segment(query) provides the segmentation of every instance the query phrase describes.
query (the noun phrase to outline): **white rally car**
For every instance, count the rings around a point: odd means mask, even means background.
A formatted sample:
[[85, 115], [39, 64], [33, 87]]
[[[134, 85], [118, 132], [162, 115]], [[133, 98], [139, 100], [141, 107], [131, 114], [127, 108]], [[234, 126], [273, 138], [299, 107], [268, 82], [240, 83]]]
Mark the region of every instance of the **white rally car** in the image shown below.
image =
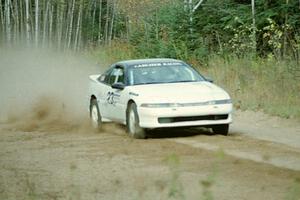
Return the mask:
[[232, 121], [232, 102], [230, 96], [225, 91], [208, 80], [201, 75], [194, 69], [183, 61], [171, 59], [145, 59], [143, 60], [131, 60], [119, 62], [112, 65], [103, 75], [90, 75], [89, 98], [89, 110], [92, 123], [95, 128], [100, 128], [102, 123], [111, 121], [123, 124], [127, 126], [129, 134], [135, 138], [145, 138], [145, 130], [150, 129], [172, 127], [192, 127], [199, 126], [212, 128], [214, 133], [226, 135], [228, 134], [229, 125]]

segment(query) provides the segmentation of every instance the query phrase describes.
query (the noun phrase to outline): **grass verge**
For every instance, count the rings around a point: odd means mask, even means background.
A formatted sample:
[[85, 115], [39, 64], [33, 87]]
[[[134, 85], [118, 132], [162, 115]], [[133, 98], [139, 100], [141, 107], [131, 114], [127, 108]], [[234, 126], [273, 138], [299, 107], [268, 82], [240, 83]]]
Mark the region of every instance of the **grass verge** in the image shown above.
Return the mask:
[[219, 57], [215, 57], [209, 60], [208, 67], [199, 71], [204, 71], [204, 73], [210, 75], [218, 85], [220, 85], [229, 92], [233, 99], [236, 108], [244, 110], [261, 110], [266, 113], [286, 118], [295, 118], [300, 119], [300, 67], [296, 63], [271, 60], [258, 59], [258, 60], [232, 58], [228, 60], [223, 59]]

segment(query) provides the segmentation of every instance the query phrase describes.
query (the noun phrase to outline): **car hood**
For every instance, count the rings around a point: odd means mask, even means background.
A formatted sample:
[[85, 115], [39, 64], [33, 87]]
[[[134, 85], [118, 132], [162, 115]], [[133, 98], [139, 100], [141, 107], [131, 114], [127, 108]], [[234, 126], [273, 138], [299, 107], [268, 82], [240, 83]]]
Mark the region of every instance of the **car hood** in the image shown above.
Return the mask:
[[139, 96], [137, 98], [143, 102], [150, 103], [187, 103], [202, 102], [214, 100], [229, 99], [229, 95], [222, 89], [214, 84], [209, 82], [203, 81], [201, 82], [174, 83], [160, 84], [155, 84], [141, 85], [131, 86], [131, 92]]

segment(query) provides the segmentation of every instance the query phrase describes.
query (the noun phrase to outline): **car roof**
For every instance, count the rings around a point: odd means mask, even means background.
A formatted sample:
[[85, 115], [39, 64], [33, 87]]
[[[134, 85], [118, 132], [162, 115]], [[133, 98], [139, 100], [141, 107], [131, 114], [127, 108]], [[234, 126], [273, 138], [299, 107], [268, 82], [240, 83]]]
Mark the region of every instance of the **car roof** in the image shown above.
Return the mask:
[[144, 59], [128, 60], [121, 61], [115, 64], [117, 65], [121, 65], [125, 67], [129, 67], [135, 65], [145, 64], [156, 63], [162, 63], [167, 62], [165, 63], [172, 62], [179, 62], [183, 63], [183, 61], [175, 59], [165, 58], [153, 58], [149, 59]]

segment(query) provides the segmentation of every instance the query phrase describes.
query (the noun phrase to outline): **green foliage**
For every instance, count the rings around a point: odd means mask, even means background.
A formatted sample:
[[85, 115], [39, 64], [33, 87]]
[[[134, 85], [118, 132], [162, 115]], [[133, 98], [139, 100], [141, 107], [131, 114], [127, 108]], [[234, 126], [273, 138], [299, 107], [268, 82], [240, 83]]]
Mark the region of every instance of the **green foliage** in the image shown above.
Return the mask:
[[[167, 4], [155, 9], [141, 21], [144, 23], [143, 28], [135, 29], [131, 37], [130, 43], [136, 48], [136, 54], [140, 57], [167, 57], [178, 58], [188, 60], [194, 60], [198, 63], [207, 64], [208, 58], [211, 54], [218, 54], [224, 56], [235, 54], [239, 57], [244, 57], [254, 53], [258, 56], [272, 56], [278, 59], [284, 59], [289, 56], [299, 61], [299, 50], [300, 20], [300, 11], [299, 6], [295, 0], [289, 3], [285, 1], [270, 1], [256, 0], [256, 27], [253, 27], [251, 3], [247, 1], [226, 0], [206, 1], [191, 15], [188, 9], [184, 9], [184, 4], [180, 1], [176, 0], [171, 4]], [[257, 49], [253, 48], [257, 43]], [[256, 38], [253, 39], [253, 33]]]
[[251, 110], [261, 110], [273, 115], [276, 115], [287, 118], [300, 118], [299, 100], [300, 96], [299, 92], [300, 68], [295, 61], [285, 61], [277, 62], [274, 58], [253, 60], [246, 58], [229, 57], [229, 59], [225, 59], [218, 57], [213, 57], [209, 62], [205, 72], [214, 78], [217, 84], [222, 85], [230, 93], [234, 100], [235, 107], [244, 110], [250, 109]]

